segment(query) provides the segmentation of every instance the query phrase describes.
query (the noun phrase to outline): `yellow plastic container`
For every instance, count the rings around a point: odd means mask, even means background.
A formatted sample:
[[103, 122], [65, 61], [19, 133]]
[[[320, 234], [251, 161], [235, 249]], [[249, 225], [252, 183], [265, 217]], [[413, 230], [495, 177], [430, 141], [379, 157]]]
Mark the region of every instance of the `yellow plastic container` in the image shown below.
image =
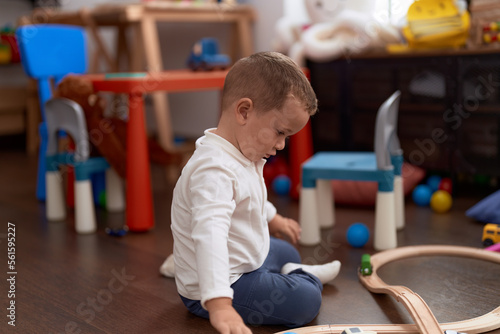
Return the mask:
[[409, 8], [407, 15], [408, 24], [403, 29], [403, 33], [410, 48], [431, 48], [458, 47], [466, 44], [470, 27], [470, 17], [467, 11], [460, 13], [453, 0], [416, 0]]

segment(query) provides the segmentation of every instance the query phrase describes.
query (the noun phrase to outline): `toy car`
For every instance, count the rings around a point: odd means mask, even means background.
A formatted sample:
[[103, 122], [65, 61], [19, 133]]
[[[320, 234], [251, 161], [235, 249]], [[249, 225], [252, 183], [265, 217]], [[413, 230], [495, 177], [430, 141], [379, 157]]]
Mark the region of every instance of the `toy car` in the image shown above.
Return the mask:
[[123, 226], [122, 228], [106, 228], [105, 230], [106, 234], [111, 235], [109, 236], [121, 237], [127, 234], [128, 230], [129, 230], [127, 226]]
[[364, 331], [362, 330], [358, 327], [350, 327], [352, 328], [347, 328], [344, 330], [343, 330], [341, 334], [358, 334], [356, 333], [363, 334], [377, 334], [377, 332], [373, 331]]
[[444, 334], [465, 334], [467, 333], [459, 332], [458, 332], [454, 330], [446, 330], [445, 329]]
[[373, 270], [371, 264], [370, 258], [371, 260], [371, 258], [369, 254], [363, 254], [362, 257], [360, 269], [359, 269], [361, 274], [364, 276], [368, 276], [371, 275]]
[[483, 229], [483, 234], [482, 238], [483, 246], [486, 247], [492, 246], [494, 244], [500, 242], [500, 224], [493, 224], [489, 223], [491, 224], [486, 224]]
[[229, 67], [231, 61], [229, 56], [223, 54], [219, 54], [219, 49], [217, 40], [213, 38], [204, 38], [194, 44], [191, 52], [187, 62], [188, 67], [193, 70], [212, 70], [217, 68], [222, 69]]

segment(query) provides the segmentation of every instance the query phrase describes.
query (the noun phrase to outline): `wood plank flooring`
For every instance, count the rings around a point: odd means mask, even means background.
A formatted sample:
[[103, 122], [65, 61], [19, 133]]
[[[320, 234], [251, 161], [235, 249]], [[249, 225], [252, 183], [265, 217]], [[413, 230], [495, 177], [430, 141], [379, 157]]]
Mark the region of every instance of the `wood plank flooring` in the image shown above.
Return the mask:
[[[70, 214], [65, 222], [46, 222], [44, 204], [35, 200], [36, 158], [26, 156], [23, 151], [2, 149], [0, 153], [0, 310], [0, 333], [190, 333], [215, 333], [208, 321], [189, 314], [178, 297], [174, 280], [162, 277], [157, 270], [172, 249], [172, 238], [169, 225], [172, 184], [167, 184], [159, 167], [152, 167], [156, 227], [148, 233], [130, 233], [123, 237], [111, 237], [104, 232], [105, 226], [117, 226], [124, 220], [124, 215], [98, 211], [99, 230], [95, 235], [79, 235], [74, 232], [74, 221]], [[337, 208], [337, 224], [331, 229], [322, 231], [322, 244], [314, 247], [298, 247], [305, 263], [322, 263], [338, 258], [343, 264], [338, 278], [325, 286], [320, 314], [310, 325], [329, 324], [368, 324], [413, 323], [405, 309], [389, 296], [369, 294], [358, 282], [356, 271], [363, 253], [374, 253], [371, 240], [363, 249], [354, 249], [347, 244], [344, 236], [349, 224], [360, 221], [373, 228], [373, 208]], [[391, 284], [406, 285], [424, 298], [440, 322], [458, 321], [481, 315], [500, 305], [500, 267], [485, 262], [445, 257], [424, 257], [389, 264], [380, 271], [381, 277]], [[481, 198], [456, 198], [451, 212], [439, 215], [426, 208], [416, 207], [409, 198], [406, 207], [407, 227], [398, 233], [398, 245], [442, 244], [481, 247], [482, 225], [465, 217], [464, 212]], [[15, 287], [10, 286], [7, 263], [7, 236], [9, 223], [15, 224]], [[286, 198], [272, 199], [281, 213], [295, 219], [298, 215], [297, 202]], [[252, 327], [253, 333], [274, 333], [287, 329], [279, 326]], [[9, 301], [15, 301], [15, 329], [9, 325]], [[15, 298], [9, 298], [8, 291], [15, 289]]]

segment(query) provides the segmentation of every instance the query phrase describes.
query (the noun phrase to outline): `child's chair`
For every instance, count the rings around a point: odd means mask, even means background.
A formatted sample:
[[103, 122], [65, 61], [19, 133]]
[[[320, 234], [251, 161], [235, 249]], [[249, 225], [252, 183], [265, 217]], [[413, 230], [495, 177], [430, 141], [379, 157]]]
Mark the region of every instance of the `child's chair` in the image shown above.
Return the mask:
[[49, 24], [41, 24], [39, 25], [28, 25], [19, 27], [16, 31], [16, 36], [19, 46], [21, 60], [24, 70], [29, 77], [37, 80], [42, 121], [39, 127], [40, 142], [36, 197], [40, 200], [45, 200], [46, 195], [45, 176], [45, 158], [47, 146], [47, 134], [45, 108], [45, 102], [52, 97], [52, 79], [57, 84], [64, 76], [70, 73], [81, 74], [87, 72], [87, 58], [86, 35], [83, 28], [74, 26]]
[[[80, 105], [71, 100], [63, 98], [52, 98], [45, 104], [47, 137], [46, 169], [46, 215], [48, 220], [61, 220], [66, 218], [66, 208], [63, 194], [62, 179], [59, 169], [60, 165], [70, 165], [74, 167], [75, 173], [75, 228], [78, 233], [93, 233], [96, 229], [96, 222], [92, 190], [91, 175], [98, 172], [106, 171], [106, 207], [108, 211], [122, 211], [125, 205], [122, 184], [120, 178], [103, 157], [89, 157], [90, 151], [87, 128], [83, 110]], [[58, 133], [61, 130], [70, 135], [75, 143], [75, 152], [58, 152]]]
[[367, 181], [378, 181], [378, 190], [375, 211], [374, 244], [375, 249], [380, 250], [395, 248], [397, 244], [396, 235], [396, 229], [404, 226], [404, 197], [401, 175], [403, 160], [402, 152], [396, 132], [400, 96], [400, 92], [396, 91], [393, 95], [382, 104], [377, 114], [375, 132], [375, 152], [319, 152], [302, 164], [302, 187], [299, 200], [299, 220], [302, 227], [301, 242], [306, 245], [320, 244], [320, 227], [332, 227], [334, 220], [334, 198], [330, 179], [337, 179]]

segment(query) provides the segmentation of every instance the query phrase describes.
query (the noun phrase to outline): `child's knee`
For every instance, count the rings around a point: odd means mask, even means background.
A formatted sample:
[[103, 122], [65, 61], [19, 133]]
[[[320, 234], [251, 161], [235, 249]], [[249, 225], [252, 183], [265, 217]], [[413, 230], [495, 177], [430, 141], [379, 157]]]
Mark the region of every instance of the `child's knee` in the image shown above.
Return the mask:
[[299, 320], [303, 323], [298, 325], [304, 325], [310, 322], [318, 315], [322, 302], [322, 298], [321, 291], [315, 290], [303, 298], [300, 306], [301, 310], [300, 315], [297, 315], [298, 320]]
[[290, 313], [288, 318], [290, 323], [285, 325], [292, 327], [303, 326], [311, 322], [318, 314], [321, 306], [322, 297], [320, 288], [313, 284], [302, 284], [287, 301], [290, 307]]
[[272, 251], [276, 253], [276, 254], [280, 254], [280, 258], [285, 262], [301, 263], [300, 255], [296, 248], [292, 245], [286, 241], [272, 237], [271, 238], [271, 245]]

